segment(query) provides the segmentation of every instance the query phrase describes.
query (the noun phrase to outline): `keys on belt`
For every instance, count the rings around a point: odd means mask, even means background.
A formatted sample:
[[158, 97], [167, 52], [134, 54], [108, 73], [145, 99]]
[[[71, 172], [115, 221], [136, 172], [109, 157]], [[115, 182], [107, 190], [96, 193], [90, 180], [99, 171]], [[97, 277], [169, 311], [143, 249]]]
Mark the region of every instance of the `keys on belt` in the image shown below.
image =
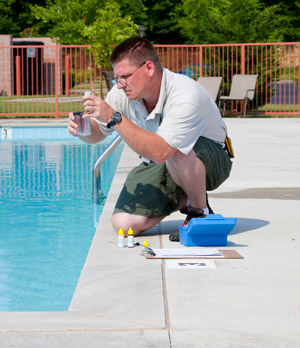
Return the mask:
[[146, 158], [142, 156], [139, 156], [139, 157], [143, 162], [143, 163], [147, 166], [152, 163], [156, 163], [155, 162]]

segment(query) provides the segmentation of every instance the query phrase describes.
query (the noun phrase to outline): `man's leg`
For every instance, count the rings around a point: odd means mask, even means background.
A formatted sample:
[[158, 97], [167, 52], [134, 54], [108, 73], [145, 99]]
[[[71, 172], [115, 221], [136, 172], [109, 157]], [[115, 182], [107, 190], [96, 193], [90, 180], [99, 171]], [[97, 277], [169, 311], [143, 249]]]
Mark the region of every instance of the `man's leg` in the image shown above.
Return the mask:
[[[165, 218], [165, 216], [157, 217], [150, 217], [139, 215], [122, 212], [112, 214], [112, 224], [115, 231], [117, 233], [121, 227], [126, 235], [129, 229], [132, 228], [135, 236], [139, 235], [140, 233], [153, 227]], [[180, 200], [180, 205], [177, 210], [184, 208], [186, 204], [186, 198], [182, 197]]]
[[[203, 210], [207, 208], [206, 197], [206, 174], [205, 167], [201, 160], [196, 155], [193, 149], [188, 156], [185, 155], [178, 151], [171, 158], [167, 160], [167, 168], [174, 182], [183, 189], [190, 201], [190, 205], [194, 208], [199, 208], [199, 210]], [[150, 217], [134, 214], [122, 212], [119, 212], [112, 215], [112, 225], [117, 233], [121, 227], [126, 234], [130, 227], [134, 230], [134, 235], [137, 235], [144, 231], [153, 227], [162, 220], [166, 216], [156, 217]], [[180, 204], [178, 209], [184, 208], [186, 203], [186, 196], [180, 198]]]
[[178, 151], [166, 162], [168, 170], [170, 173], [172, 178], [177, 185], [181, 187], [186, 194], [190, 201], [190, 205], [195, 208], [203, 209], [207, 208], [206, 193], [206, 170], [204, 165], [200, 159], [195, 154], [194, 149], [187, 156], [182, 153]]
[[[226, 152], [221, 146], [206, 138], [200, 136], [195, 145], [188, 157], [177, 151], [167, 162], [167, 167], [172, 178], [183, 190], [187, 195], [190, 200], [190, 206], [184, 211], [188, 214], [185, 223], [188, 223], [191, 218], [198, 217], [204, 217], [209, 213], [213, 213], [209, 206], [206, 197], [206, 190], [213, 190], [220, 186], [228, 177], [230, 173], [232, 164]], [[177, 232], [176, 239], [173, 239], [173, 231], [170, 235], [170, 240], [179, 240], [178, 231]]]
[[[190, 201], [190, 206], [182, 212], [188, 214], [185, 221], [186, 225], [192, 217], [204, 217], [209, 213], [206, 190], [206, 170], [202, 161], [198, 158], [193, 150], [187, 156], [178, 151], [167, 161], [167, 167], [175, 183], [183, 189]], [[179, 242], [179, 229], [175, 229], [170, 233], [169, 238], [172, 241]]]
[[121, 227], [126, 234], [130, 226], [136, 235], [146, 230], [151, 228], [161, 221], [164, 217], [176, 210], [186, 207], [186, 197], [183, 191], [174, 182], [167, 168], [165, 163], [159, 164], [151, 164], [148, 166], [142, 163], [138, 167], [134, 168], [128, 175], [116, 204], [113, 214], [112, 221], [113, 227], [117, 233]]

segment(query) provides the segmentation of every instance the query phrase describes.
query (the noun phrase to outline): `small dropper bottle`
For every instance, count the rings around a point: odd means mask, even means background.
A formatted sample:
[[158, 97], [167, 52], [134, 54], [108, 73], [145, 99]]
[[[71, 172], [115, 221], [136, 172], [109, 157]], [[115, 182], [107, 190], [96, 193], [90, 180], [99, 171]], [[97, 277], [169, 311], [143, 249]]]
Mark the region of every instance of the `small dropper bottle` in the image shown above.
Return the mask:
[[131, 227], [128, 231], [127, 243], [127, 247], [130, 248], [134, 247], [134, 236], [132, 228]]
[[124, 232], [122, 228], [120, 228], [118, 232], [118, 246], [119, 248], [123, 248], [124, 246]]

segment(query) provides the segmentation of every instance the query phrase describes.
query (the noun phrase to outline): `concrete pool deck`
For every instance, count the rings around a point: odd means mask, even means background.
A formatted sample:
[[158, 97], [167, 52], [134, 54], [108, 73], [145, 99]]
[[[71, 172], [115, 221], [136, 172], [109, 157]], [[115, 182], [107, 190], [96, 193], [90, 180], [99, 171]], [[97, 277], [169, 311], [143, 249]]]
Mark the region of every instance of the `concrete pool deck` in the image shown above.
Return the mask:
[[[0, 347], [7, 348], [53, 348], [101, 347], [144, 348], [232, 348], [250, 347], [277, 348], [300, 348], [300, 234], [299, 230], [300, 192], [300, 119], [239, 119], [229, 118], [225, 120], [236, 154], [231, 176], [221, 187], [209, 194], [210, 203], [215, 212], [227, 217], [237, 217], [237, 225], [228, 237], [228, 245], [219, 249], [232, 249], [238, 251], [245, 259], [213, 259], [215, 268], [171, 269], [165, 260], [150, 260], [141, 255], [142, 247], [117, 249], [117, 237], [110, 224], [110, 217], [117, 197], [127, 174], [139, 161], [138, 156], [125, 146], [90, 250], [68, 312], [20, 312], [0, 313]], [[168, 233], [183, 221], [184, 215], [175, 212], [158, 226], [136, 238], [141, 244], [147, 239], [151, 247], [184, 247], [180, 244], [169, 242]], [[9, 125], [7, 120], [1, 120], [0, 127]]]

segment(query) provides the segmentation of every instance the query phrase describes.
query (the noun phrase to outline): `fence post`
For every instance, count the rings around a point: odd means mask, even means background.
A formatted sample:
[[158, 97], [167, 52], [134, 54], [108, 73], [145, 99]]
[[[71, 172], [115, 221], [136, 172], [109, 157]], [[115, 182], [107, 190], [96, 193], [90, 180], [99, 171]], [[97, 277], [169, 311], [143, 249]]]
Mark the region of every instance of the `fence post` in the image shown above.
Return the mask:
[[58, 112], [58, 45], [55, 45], [55, 118], [57, 118], [59, 117]]
[[[241, 74], [244, 75], [245, 73], [245, 46], [243, 43], [241, 46]], [[242, 100], [240, 104], [241, 108], [240, 112], [241, 111], [244, 110], [245, 101]]]
[[203, 75], [203, 46], [200, 46], [200, 50], [199, 55], [200, 55], [199, 60], [200, 68], [199, 66], [200, 70], [199, 73], [201, 78]]
[[244, 75], [245, 73], [245, 46], [243, 43], [241, 46], [241, 74]]
[[21, 71], [20, 56], [16, 56], [16, 94], [17, 96], [21, 96]]
[[70, 92], [70, 81], [69, 68], [70, 60], [69, 56], [65, 56], [65, 95], [68, 96], [69, 96]]

